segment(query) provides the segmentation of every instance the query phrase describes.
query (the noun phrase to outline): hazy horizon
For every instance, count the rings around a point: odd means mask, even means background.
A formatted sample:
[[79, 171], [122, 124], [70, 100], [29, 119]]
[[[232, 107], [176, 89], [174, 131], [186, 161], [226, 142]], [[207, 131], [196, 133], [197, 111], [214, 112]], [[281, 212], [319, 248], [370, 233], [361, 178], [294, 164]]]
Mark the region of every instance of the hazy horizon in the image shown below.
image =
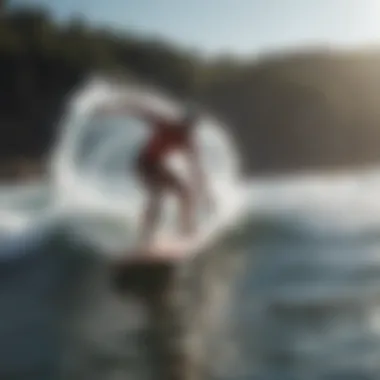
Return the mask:
[[238, 4], [233, 0], [195, 0], [191, 2], [184, 0], [161, 0], [159, 4], [151, 0], [110, 0], [106, 3], [98, 0], [12, 0], [9, 6], [41, 6], [49, 10], [57, 20], [64, 21], [75, 15], [79, 15], [95, 26], [115, 28], [136, 34], [141, 37], [156, 37], [187, 49], [195, 50], [205, 55], [224, 54], [247, 56], [276, 51], [302, 48], [308, 46], [324, 46], [336, 48], [347, 48], [365, 45], [380, 44], [380, 24], [378, 18], [380, 11], [380, 3], [376, 0], [308, 0], [240, 0]]

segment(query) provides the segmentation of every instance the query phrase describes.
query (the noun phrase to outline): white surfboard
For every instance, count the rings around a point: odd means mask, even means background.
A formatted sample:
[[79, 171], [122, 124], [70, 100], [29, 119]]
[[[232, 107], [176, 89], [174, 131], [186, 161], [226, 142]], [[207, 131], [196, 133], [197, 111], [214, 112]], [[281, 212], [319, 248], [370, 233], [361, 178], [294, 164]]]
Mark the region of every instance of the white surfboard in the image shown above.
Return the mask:
[[191, 237], [187, 238], [176, 235], [162, 234], [157, 237], [154, 243], [146, 246], [129, 249], [120, 261], [126, 264], [140, 262], [146, 263], [167, 262], [173, 263], [182, 262], [191, 259], [195, 255], [211, 246], [231, 228], [236, 224], [243, 214], [244, 210], [245, 196], [237, 197], [236, 202], [219, 209], [211, 219], [211, 222], [204, 225]]

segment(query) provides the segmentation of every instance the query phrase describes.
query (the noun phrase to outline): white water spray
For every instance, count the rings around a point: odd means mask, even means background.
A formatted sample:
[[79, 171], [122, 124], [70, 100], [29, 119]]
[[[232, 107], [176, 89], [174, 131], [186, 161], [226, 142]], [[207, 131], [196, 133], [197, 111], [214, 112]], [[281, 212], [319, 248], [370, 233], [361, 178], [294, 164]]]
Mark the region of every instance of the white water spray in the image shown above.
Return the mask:
[[[144, 204], [145, 197], [144, 190], [136, 176], [134, 165], [136, 155], [149, 134], [149, 128], [143, 121], [130, 116], [121, 115], [96, 116], [96, 110], [105, 105], [122, 104], [126, 106], [137, 103], [154, 109], [170, 117], [180, 116], [181, 106], [173, 101], [149, 90], [135, 87], [116, 86], [106, 81], [94, 80], [81, 89], [72, 99], [61, 127], [61, 134], [52, 159], [52, 168], [53, 189], [55, 205], [69, 218], [74, 230], [96, 246], [106, 250], [127, 247], [134, 244], [140, 217]], [[218, 211], [211, 219], [199, 213], [200, 228], [206, 228], [213, 224], [217, 224], [220, 214], [234, 208], [241, 200], [239, 184], [239, 159], [228, 135], [215, 121], [205, 115], [199, 122], [196, 138], [200, 147], [201, 161], [207, 173], [211, 190], [216, 198]], [[173, 230], [176, 224], [176, 207], [170, 199], [165, 203], [161, 232], [167, 232]], [[169, 164], [187, 179], [186, 164], [180, 156], [169, 157]]]

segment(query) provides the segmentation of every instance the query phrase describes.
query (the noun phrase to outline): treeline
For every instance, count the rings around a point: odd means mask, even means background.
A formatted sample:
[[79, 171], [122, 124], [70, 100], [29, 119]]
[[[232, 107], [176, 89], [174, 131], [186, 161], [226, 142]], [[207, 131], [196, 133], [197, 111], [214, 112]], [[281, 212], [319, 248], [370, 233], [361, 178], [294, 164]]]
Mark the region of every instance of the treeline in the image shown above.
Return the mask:
[[203, 94], [205, 101], [222, 115], [227, 122], [235, 128], [237, 138], [246, 158], [246, 165], [250, 172], [263, 172], [284, 171], [314, 168], [338, 168], [380, 163], [380, 50], [365, 50], [354, 52], [334, 52], [322, 49], [295, 54], [279, 55], [266, 58], [247, 69], [234, 79], [224, 80], [205, 89]]
[[151, 42], [145, 43], [116, 34], [111, 31], [91, 29], [80, 19], [74, 18], [66, 24], [57, 24], [44, 10], [30, 9], [17, 9], [5, 14], [0, 20], [0, 107], [1, 143], [0, 150], [3, 162], [7, 165], [10, 159], [23, 158], [27, 160], [41, 157], [47, 150], [48, 145], [54, 137], [54, 124], [62, 106], [64, 98], [74, 86], [79, 85], [85, 75], [94, 71], [109, 72], [116, 72], [126, 75], [133, 73], [153, 83], [163, 83], [174, 92], [188, 89], [192, 81], [190, 72], [193, 67], [186, 55], [159, 43]]
[[85, 78], [86, 74], [94, 71], [118, 73], [118, 75], [140, 77], [148, 82], [161, 85], [178, 96], [189, 94], [196, 97], [232, 128], [238, 144], [244, 154], [246, 167], [250, 173], [299, 169], [326, 166], [330, 167], [354, 165], [377, 161], [380, 157], [380, 70], [380, 53], [373, 51], [363, 51], [359, 53], [334, 53], [324, 49], [279, 55], [245, 62], [233, 57], [218, 57], [207, 63], [195, 54], [160, 41], [142, 40], [129, 34], [91, 27], [78, 17], [60, 25], [46, 11], [35, 9], [16, 9], [3, 13], [0, 19], [0, 85], [1, 174], [15, 171], [15, 166], [27, 172], [31, 172], [30, 165], [42, 163], [55, 134], [57, 121], [66, 95]]

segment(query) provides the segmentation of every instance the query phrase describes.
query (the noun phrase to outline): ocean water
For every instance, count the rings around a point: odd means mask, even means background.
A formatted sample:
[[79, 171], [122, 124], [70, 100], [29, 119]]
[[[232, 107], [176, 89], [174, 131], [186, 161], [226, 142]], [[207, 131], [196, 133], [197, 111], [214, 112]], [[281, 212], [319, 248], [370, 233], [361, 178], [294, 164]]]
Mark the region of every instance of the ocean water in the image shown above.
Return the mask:
[[[322, 175], [251, 183], [251, 210], [249, 218], [236, 229], [234, 239], [223, 254], [214, 254], [212, 265], [219, 266], [231, 256], [236, 255], [239, 265], [227, 283], [220, 282], [221, 291], [227, 292], [222, 305], [222, 313], [214, 311], [210, 318], [220, 320], [213, 332], [208, 330], [210, 345], [207, 362], [211, 374], [220, 379], [347, 379], [378, 379], [380, 374], [378, 357], [380, 353], [380, 275], [379, 224], [376, 220], [378, 178], [380, 174], [376, 169], [367, 172], [349, 173], [326, 178]], [[52, 237], [53, 228], [45, 236], [37, 234], [37, 229], [29, 235], [24, 232], [25, 256], [9, 259], [10, 249], [19, 252], [20, 238], [14, 246], [8, 241], [1, 252], [5, 253], [1, 278], [2, 330], [0, 369], [12, 366], [14, 371], [43, 360], [51, 363], [54, 350], [37, 351], [24, 343], [25, 339], [34, 339], [39, 346], [55, 347], [48, 333], [50, 324], [52, 337], [57, 327], [52, 325], [52, 308], [48, 300], [65, 282], [56, 274], [63, 274], [68, 262], [77, 267], [82, 253], [80, 248], [74, 248], [68, 234]], [[81, 309], [79, 323], [84, 345], [76, 354], [77, 368], [85, 364], [91, 368], [89, 355], [124, 357], [119, 335], [128, 328], [132, 337], [143, 318], [126, 318], [132, 309], [139, 315], [138, 308], [131, 300], [126, 306], [104, 286], [104, 274], [99, 266], [90, 276]], [[102, 373], [114, 373], [115, 359]], [[145, 378], [140, 372], [145, 365], [135, 370], [136, 378]], [[351, 198], [341, 190], [352, 186]], [[22, 195], [31, 199], [37, 195], [31, 191]], [[124, 375], [131, 369], [117, 368]], [[8, 349], [11, 341], [15, 346], [14, 351]], [[92, 370], [86, 367], [89, 379]]]
[[[215, 152], [202, 159], [213, 168], [216, 160], [221, 166], [212, 176], [214, 187], [223, 189], [220, 201], [234, 207], [233, 199], [244, 197], [244, 212], [234, 219], [230, 229], [219, 235], [220, 242], [198, 266], [188, 290], [193, 294], [202, 281], [202, 302], [193, 300], [191, 319], [201, 311], [205, 316], [195, 335], [202, 336], [203, 366], [208, 378], [237, 380], [314, 379], [380, 379], [380, 373], [380, 196], [380, 169], [376, 167], [342, 172], [307, 173], [279, 178], [239, 180], [236, 152], [223, 134], [206, 126], [204, 151]], [[120, 99], [121, 94], [102, 83], [91, 83], [73, 101], [75, 110], [68, 114], [76, 120], [66, 121], [52, 159], [51, 172], [44, 181], [30, 185], [3, 184], [0, 189], [0, 377], [16, 379], [52, 379], [60, 374], [67, 379], [87, 379], [152, 378], [153, 369], [142, 352], [138, 332], [143, 330], [146, 317], [136, 299], [121, 300], [109, 288], [104, 262], [107, 256], [98, 254], [112, 248], [112, 242], [128, 246], [142, 200], [131, 170], [125, 169], [141, 136], [137, 131], [132, 144], [121, 125], [131, 123], [140, 129], [136, 121], [94, 120], [80, 113], [81, 107], [89, 112], [89, 104]], [[165, 214], [167, 229], [174, 222], [169, 206]], [[217, 220], [200, 220], [206, 226], [222, 227]]]

